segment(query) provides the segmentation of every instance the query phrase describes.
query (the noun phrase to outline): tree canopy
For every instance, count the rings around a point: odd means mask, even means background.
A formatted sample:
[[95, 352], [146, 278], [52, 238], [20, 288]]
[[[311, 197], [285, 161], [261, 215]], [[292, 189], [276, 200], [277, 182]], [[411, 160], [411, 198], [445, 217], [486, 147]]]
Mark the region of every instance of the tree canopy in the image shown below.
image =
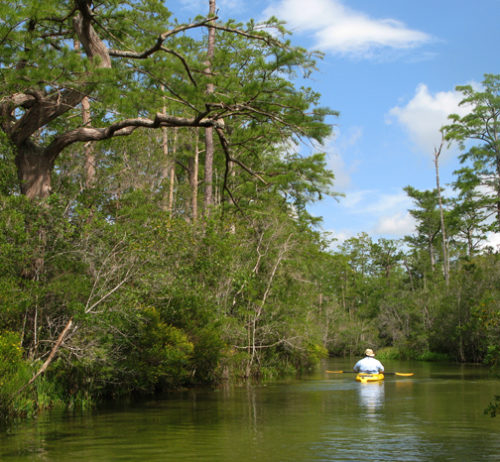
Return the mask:
[[[0, 100], [1, 127], [14, 148], [22, 193], [30, 197], [46, 197], [51, 191], [50, 175], [61, 152], [76, 143], [94, 142], [127, 135], [140, 128], [181, 127], [215, 127], [227, 158], [232, 158], [229, 132], [263, 125], [270, 140], [306, 137], [320, 140], [331, 131], [323, 119], [333, 111], [318, 107], [318, 94], [306, 89], [297, 89], [287, 77], [300, 68], [307, 72], [314, 67], [314, 56], [265, 31], [265, 27], [274, 27], [284, 33], [275, 19], [264, 25], [218, 24], [215, 17], [197, 18], [190, 24], [176, 24], [162, 2], [154, 0], [125, 2], [76, 0], [61, 2], [46, 0], [2, 3], [1, 45], [0, 62], [2, 89]], [[210, 74], [204, 72], [206, 53], [195, 31], [214, 27], [218, 32], [218, 46]], [[83, 98], [91, 100], [91, 122], [83, 123], [80, 115]], [[211, 94], [205, 91], [208, 81], [217, 90]]]
[[[468, 197], [481, 208], [484, 208], [496, 216], [496, 226], [490, 228], [498, 233], [500, 220], [500, 75], [486, 74], [480, 90], [469, 85], [456, 87], [462, 93], [463, 98], [460, 104], [471, 107], [470, 112], [462, 117], [452, 113], [450, 117], [452, 123], [442, 128], [448, 140], [458, 142], [463, 152], [460, 158], [461, 162], [465, 164], [463, 168], [458, 171], [455, 186], [461, 193], [462, 197]], [[473, 200], [472, 195], [480, 187], [480, 197]]]

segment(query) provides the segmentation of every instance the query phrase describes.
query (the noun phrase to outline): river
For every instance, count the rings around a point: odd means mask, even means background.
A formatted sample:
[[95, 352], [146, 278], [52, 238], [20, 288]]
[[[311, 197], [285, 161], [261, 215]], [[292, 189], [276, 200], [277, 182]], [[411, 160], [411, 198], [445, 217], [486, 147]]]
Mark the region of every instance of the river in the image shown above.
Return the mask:
[[500, 380], [489, 376], [485, 368], [450, 364], [385, 361], [386, 371], [415, 372], [413, 377], [388, 376], [382, 384], [362, 384], [355, 382], [353, 374], [329, 374], [326, 370], [350, 369], [353, 361], [331, 359], [324, 362], [316, 372], [298, 379], [290, 379], [266, 384], [222, 387], [216, 390], [202, 390], [173, 393], [165, 397], [125, 406], [108, 407], [85, 413], [52, 412], [43, 414], [36, 420], [21, 423], [7, 432], [0, 433], [0, 460], [12, 462], [36, 461], [65, 462], [137, 461], [270, 462], [343, 461], [500, 461], [500, 416], [493, 418], [482, 413], [495, 394], [500, 394]]

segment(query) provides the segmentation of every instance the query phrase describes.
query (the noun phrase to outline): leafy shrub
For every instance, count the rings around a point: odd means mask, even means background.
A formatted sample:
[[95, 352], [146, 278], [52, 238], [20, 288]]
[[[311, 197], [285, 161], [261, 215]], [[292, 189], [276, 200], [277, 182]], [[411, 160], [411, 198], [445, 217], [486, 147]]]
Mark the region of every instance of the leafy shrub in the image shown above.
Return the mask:
[[20, 413], [19, 405], [23, 398], [16, 395], [17, 390], [25, 383], [27, 372], [27, 366], [23, 359], [23, 351], [20, 340], [18, 335], [12, 332], [7, 332], [0, 333], [0, 421], [5, 422], [17, 413]]
[[401, 354], [398, 348], [394, 347], [385, 347], [380, 349], [376, 352], [378, 360], [394, 360], [399, 359], [401, 358]]
[[195, 373], [195, 378], [196, 382], [207, 383], [214, 383], [219, 381], [222, 377], [221, 360], [226, 353], [227, 347], [221, 336], [221, 332], [220, 328], [210, 326], [206, 328], [200, 329], [194, 333], [193, 337], [194, 348], [192, 356], [192, 362]]
[[416, 357], [417, 360], [422, 361], [449, 361], [450, 359], [449, 355], [443, 353], [427, 351], [420, 354]]
[[135, 326], [135, 336], [127, 341], [130, 347], [123, 361], [119, 361], [117, 365], [118, 371], [127, 372], [132, 375], [130, 382], [134, 390], [149, 392], [166, 389], [183, 385], [192, 374], [191, 361], [194, 346], [183, 331], [162, 321], [156, 308], [148, 307], [143, 309], [141, 317]]
[[5, 332], [0, 335], [0, 385], [3, 385], [5, 380], [14, 374], [22, 361], [23, 349], [22, 349], [20, 340], [18, 335], [12, 332]]

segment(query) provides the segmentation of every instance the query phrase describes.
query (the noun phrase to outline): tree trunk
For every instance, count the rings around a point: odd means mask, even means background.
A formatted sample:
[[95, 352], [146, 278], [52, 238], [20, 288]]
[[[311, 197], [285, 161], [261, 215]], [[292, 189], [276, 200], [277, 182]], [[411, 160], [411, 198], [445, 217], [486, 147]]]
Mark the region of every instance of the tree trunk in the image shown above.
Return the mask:
[[205, 182], [204, 209], [205, 215], [208, 215], [210, 207], [213, 205], [213, 164], [214, 154], [213, 133], [212, 128], [206, 128], [205, 133], [205, 167], [204, 172]]
[[[214, 152], [213, 129], [212, 127], [207, 127], [205, 131], [205, 186], [204, 209], [205, 215], [209, 215], [209, 210], [213, 203], [213, 172]], [[215, 28], [209, 26], [208, 40], [206, 68], [204, 70], [204, 75], [211, 76], [211, 65], [215, 49]], [[216, 0], [209, 0], [209, 17], [215, 16], [216, 6]], [[206, 92], [208, 96], [214, 92], [214, 87], [213, 83], [209, 83], [208, 82]]]
[[[96, 177], [94, 146], [91, 142], [86, 142], [84, 146], [85, 162], [85, 187], [90, 188], [95, 185]], [[90, 112], [90, 105], [88, 97], [84, 97], [82, 101], [82, 115], [83, 125], [86, 127], [90, 127], [91, 123]]]
[[[95, 177], [96, 173], [95, 166], [95, 162], [94, 147], [90, 141], [85, 143], [84, 147], [85, 163], [85, 186], [87, 189], [92, 187], [95, 183]], [[89, 99], [86, 95], [81, 101], [82, 109], [82, 122], [84, 127], [90, 127], [91, 125], [90, 106]], [[80, 50], [80, 43], [78, 40], [74, 40], [74, 46], [75, 50]]]
[[[496, 180], [496, 213], [497, 219], [496, 232], [500, 232], [500, 153], [498, 149], [498, 148], [494, 151], [496, 151], [496, 172], [497, 176]], [[497, 139], [496, 147], [498, 147], [498, 141]]]
[[468, 230], [467, 233], [467, 246], [468, 254], [466, 254], [470, 257], [472, 257], [474, 249], [473, 246], [472, 234], [470, 230]]
[[439, 149], [435, 149], [434, 155], [434, 159], [436, 174], [436, 180], [438, 199], [439, 206], [440, 212], [440, 217], [442, 237], [443, 259], [443, 269], [446, 285], [449, 286], [449, 267], [447, 247], [447, 238], [444, 220], [444, 216], [442, 200], [440, 188], [439, 169], [439, 158], [443, 145], [444, 140], [442, 139]]
[[[165, 181], [170, 179], [170, 164], [171, 162], [169, 158], [168, 139], [168, 131], [167, 127], [162, 127], [162, 138], [163, 166], [161, 174], [161, 181], [162, 186]], [[162, 204], [162, 210], [168, 210], [168, 203], [166, 206], [165, 194], [163, 191]]]
[[178, 136], [178, 132], [177, 128], [174, 128], [174, 134], [172, 150], [172, 156], [170, 160], [169, 173], [169, 189], [168, 206], [168, 210], [171, 214], [173, 212], [174, 202], [174, 197], [175, 175], [175, 160], [177, 152]]
[[44, 154], [43, 150], [30, 141], [26, 141], [17, 147], [16, 163], [21, 190], [22, 194], [26, 195], [29, 199], [41, 198], [45, 198], [49, 196], [51, 192], [51, 172], [53, 168], [53, 162], [48, 156]]
[[198, 216], [198, 179], [199, 157], [199, 133], [198, 129], [195, 129], [195, 143], [194, 156], [192, 160], [192, 165], [190, 171], [190, 183], [192, 195], [191, 197], [192, 203], [192, 219], [193, 223], [196, 223]]
[[435, 271], [435, 259], [433, 246], [433, 242], [431, 238], [429, 238], [428, 241], [428, 246], [430, 261], [432, 273], [433, 272]]
[[[167, 127], [162, 127], [162, 146], [164, 167], [161, 176], [162, 183], [166, 178], [169, 182], [167, 205], [162, 207], [171, 213], [173, 208], [173, 184], [175, 173], [175, 151], [172, 157], [169, 154], [169, 148], [168, 143], [169, 139]], [[176, 150], [177, 133], [174, 128], [174, 143], [173, 150]], [[166, 116], [167, 112], [164, 98], [164, 104], [162, 110], [162, 114]], [[164, 91], [165, 87], [161, 84], [161, 90]]]

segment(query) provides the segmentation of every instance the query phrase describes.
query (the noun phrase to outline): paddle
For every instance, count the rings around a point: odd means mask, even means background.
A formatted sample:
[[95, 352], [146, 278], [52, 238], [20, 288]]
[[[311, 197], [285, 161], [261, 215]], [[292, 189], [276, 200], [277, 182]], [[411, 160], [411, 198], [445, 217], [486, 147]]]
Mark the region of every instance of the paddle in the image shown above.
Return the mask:
[[[388, 375], [405, 376], [413, 376], [414, 374], [415, 373], [411, 373], [393, 372], [383, 372], [384, 375]], [[357, 374], [357, 372], [353, 371], [341, 371], [343, 370], [334, 371], [326, 370], [327, 373], [339, 373], [337, 374], [344, 373], [350, 373]]]

